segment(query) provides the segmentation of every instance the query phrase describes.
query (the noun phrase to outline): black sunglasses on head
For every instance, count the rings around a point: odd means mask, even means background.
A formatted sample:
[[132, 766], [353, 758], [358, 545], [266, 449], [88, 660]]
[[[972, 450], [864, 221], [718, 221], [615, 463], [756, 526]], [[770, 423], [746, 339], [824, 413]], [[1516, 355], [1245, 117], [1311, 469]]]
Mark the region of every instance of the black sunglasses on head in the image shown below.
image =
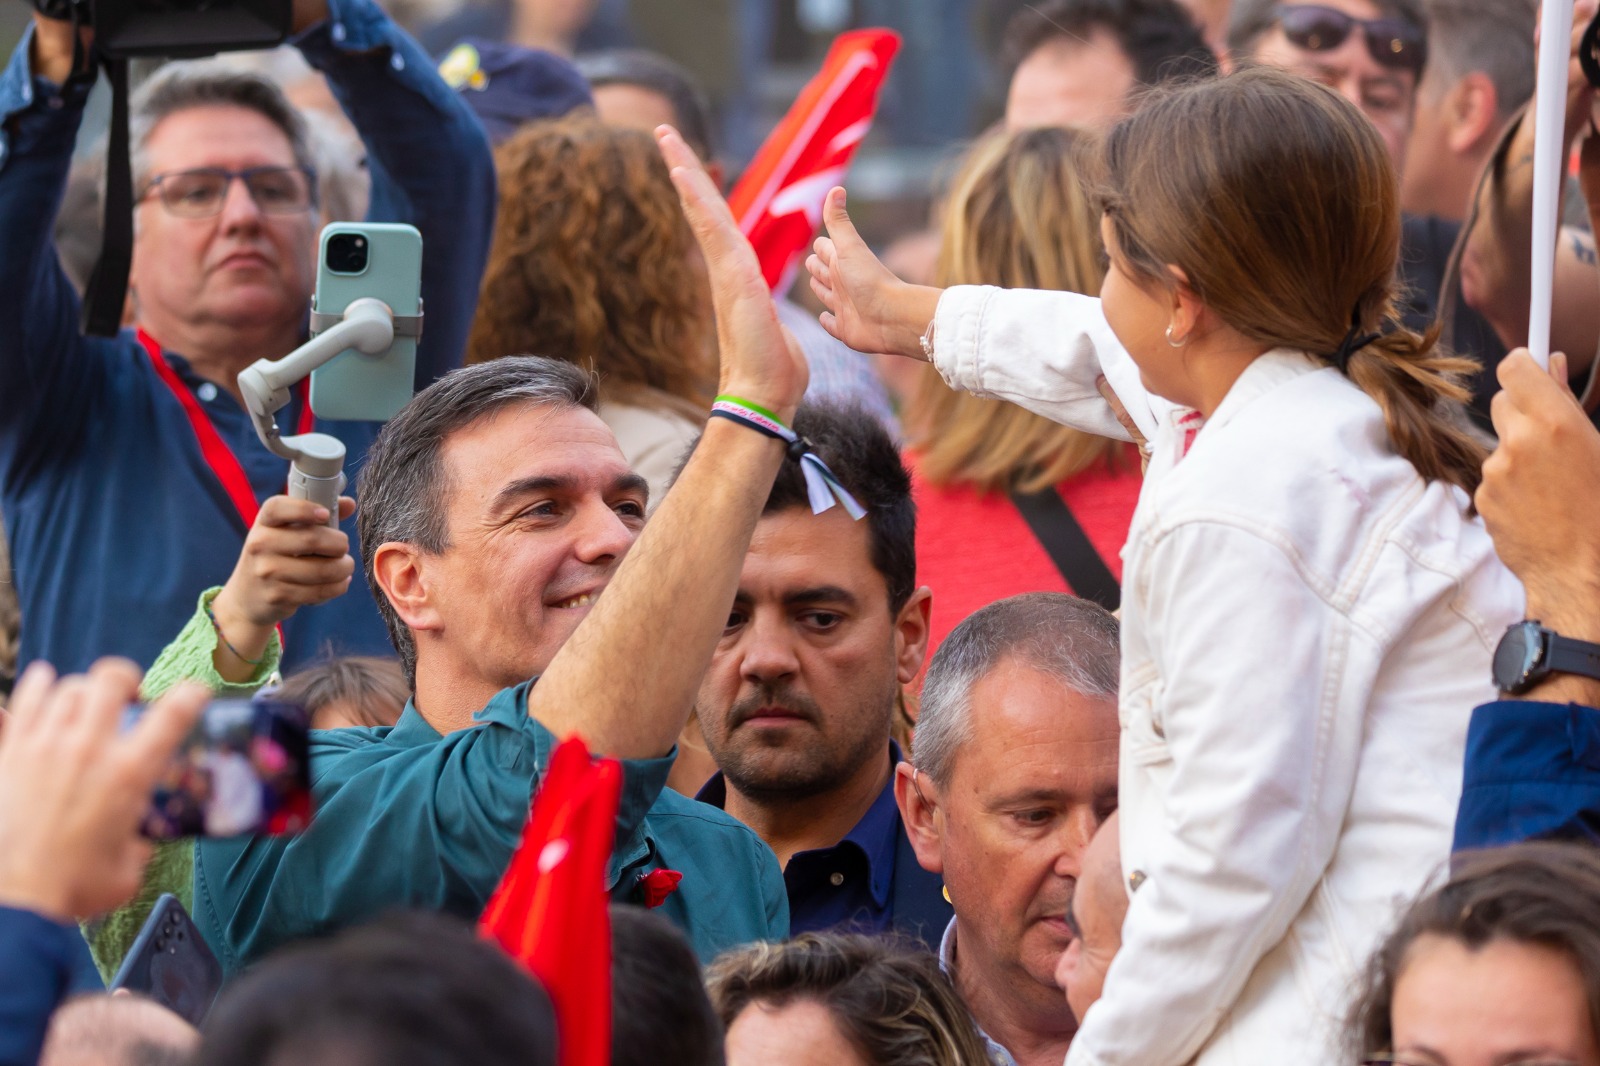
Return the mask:
[[1361, 27], [1369, 55], [1379, 64], [1420, 74], [1426, 59], [1426, 38], [1422, 29], [1403, 20], [1394, 18], [1358, 19], [1339, 10], [1318, 5], [1286, 5], [1278, 9], [1277, 20], [1289, 42], [1312, 53], [1329, 51], [1342, 45], [1355, 27]]

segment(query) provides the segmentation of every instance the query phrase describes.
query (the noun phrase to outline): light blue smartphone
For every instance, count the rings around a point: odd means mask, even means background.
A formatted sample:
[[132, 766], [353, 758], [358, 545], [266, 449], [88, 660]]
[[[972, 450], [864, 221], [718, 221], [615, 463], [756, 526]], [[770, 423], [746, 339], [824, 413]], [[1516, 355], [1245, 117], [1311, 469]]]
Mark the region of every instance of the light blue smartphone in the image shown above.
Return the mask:
[[311, 374], [311, 407], [318, 417], [334, 420], [385, 421], [393, 417], [412, 397], [415, 383], [416, 335], [422, 311], [421, 296], [422, 237], [416, 228], [403, 224], [334, 222], [324, 228], [320, 240], [316, 288], [313, 301], [312, 335], [323, 331], [337, 321], [323, 316], [339, 316], [355, 300], [373, 297], [388, 305], [397, 318], [396, 337], [386, 352], [370, 356], [349, 348]]

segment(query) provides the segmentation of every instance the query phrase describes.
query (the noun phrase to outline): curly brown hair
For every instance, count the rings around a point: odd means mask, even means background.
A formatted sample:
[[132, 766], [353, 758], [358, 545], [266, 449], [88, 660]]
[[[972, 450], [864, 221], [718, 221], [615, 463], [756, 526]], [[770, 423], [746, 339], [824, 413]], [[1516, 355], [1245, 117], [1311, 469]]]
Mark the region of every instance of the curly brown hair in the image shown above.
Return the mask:
[[703, 406], [714, 378], [714, 343], [707, 276], [666, 167], [648, 133], [606, 127], [591, 115], [579, 114], [557, 120], [531, 123], [501, 145], [496, 154], [500, 191], [497, 225], [467, 351], [467, 363], [480, 363], [511, 354], [534, 353], [572, 362], [600, 374], [602, 394], [611, 397], [642, 386]]

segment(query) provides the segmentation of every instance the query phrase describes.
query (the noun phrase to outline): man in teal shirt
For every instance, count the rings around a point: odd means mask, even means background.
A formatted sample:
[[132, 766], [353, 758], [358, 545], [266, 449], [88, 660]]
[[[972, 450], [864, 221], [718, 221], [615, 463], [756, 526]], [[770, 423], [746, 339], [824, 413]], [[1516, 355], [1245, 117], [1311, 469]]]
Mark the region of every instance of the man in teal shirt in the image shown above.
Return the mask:
[[[685, 876], [660, 907], [687, 932], [702, 958], [747, 941], [787, 935], [785, 886], [773, 855], [754, 833], [720, 812], [663, 789], [674, 747], [724, 624], [755, 522], [786, 450], [781, 441], [717, 418], [645, 530], [646, 491], [595, 412], [594, 379], [566, 363], [522, 356], [464, 368], [421, 393], [379, 436], [361, 476], [361, 558], [415, 693], [396, 727], [319, 733], [312, 761], [317, 819], [298, 837], [201, 840], [195, 848], [194, 916], [226, 968], [236, 971], [282, 943], [363, 921], [391, 907], [425, 907], [476, 917], [500, 878], [519, 836], [532, 791], [557, 739], [578, 734], [593, 751], [623, 760], [625, 781], [610, 875], [613, 899], [640, 901], [649, 871], [672, 868]], [[803, 358], [777, 322], [759, 267], [703, 172], [674, 134], [662, 141], [711, 268], [721, 346], [723, 389], [791, 420], [808, 377]], [[231, 648], [250, 648], [262, 622], [219, 611], [218, 668]]]

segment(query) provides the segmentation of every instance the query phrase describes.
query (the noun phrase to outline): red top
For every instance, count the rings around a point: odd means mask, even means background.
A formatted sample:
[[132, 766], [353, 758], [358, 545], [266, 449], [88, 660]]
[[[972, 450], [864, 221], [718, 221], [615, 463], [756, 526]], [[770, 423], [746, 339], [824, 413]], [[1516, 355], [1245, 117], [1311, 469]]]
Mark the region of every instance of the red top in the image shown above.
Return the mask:
[[[1008, 496], [999, 492], [983, 494], [971, 486], [942, 487], [929, 484], [921, 475], [919, 455], [908, 451], [904, 457], [913, 477], [913, 493], [917, 508], [917, 583], [932, 588], [933, 596], [929, 659], [948, 633], [971, 613], [1001, 598], [1032, 591], [1072, 592]], [[1121, 470], [1114, 473], [1097, 466], [1055, 487], [1115, 578], [1122, 580], [1121, 555], [1142, 483], [1137, 453], [1130, 444]]]

